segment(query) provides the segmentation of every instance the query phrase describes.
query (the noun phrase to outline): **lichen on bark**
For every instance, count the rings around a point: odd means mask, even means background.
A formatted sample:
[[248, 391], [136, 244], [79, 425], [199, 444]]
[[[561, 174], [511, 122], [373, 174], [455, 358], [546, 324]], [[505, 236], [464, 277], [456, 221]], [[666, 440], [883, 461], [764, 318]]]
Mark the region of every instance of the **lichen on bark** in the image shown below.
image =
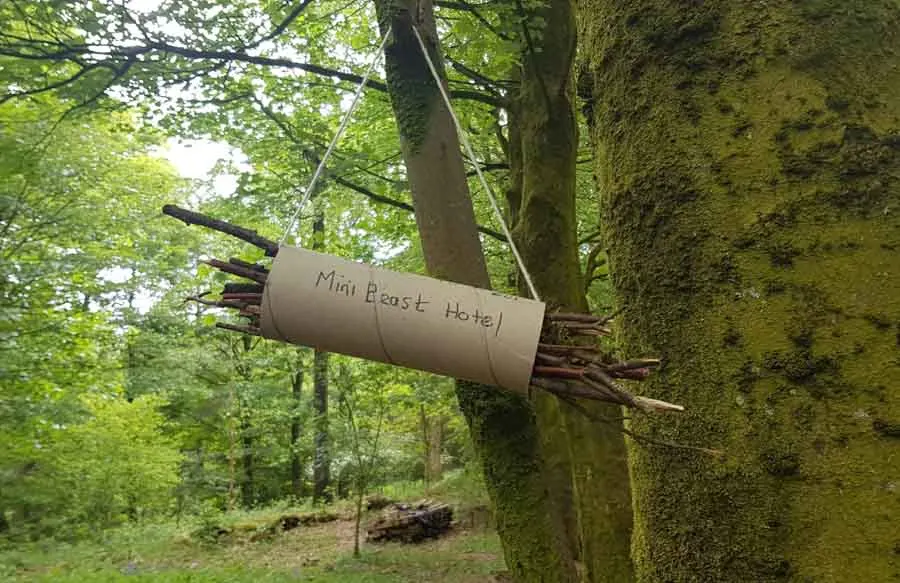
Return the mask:
[[586, 52], [594, 85], [592, 108], [597, 174], [603, 176], [604, 219], [616, 292], [623, 308], [622, 335], [626, 349], [662, 355], [664, 365], [646, 392], [684, 404], [689, 411], [678, 420], [635, 418], [634, 429], [672, 441], [718, 446], [727, 452], [721, 461], [685, 452], [630, 447], [635, 516], [634, 552], [638, 581], [796, 581], [826, 583], [852, 580], [887, 581], [900, 576], [897, 529], [900, 468], [896, 440], [877, 431], [875, 420], [900, 419], [896, 325], [900, 320], [900, 150], [897, 137], [900, 133], [900, 5], [896, 1], [840, 2], [825, 0], [790, 3], [629, 1], [585, 0]]

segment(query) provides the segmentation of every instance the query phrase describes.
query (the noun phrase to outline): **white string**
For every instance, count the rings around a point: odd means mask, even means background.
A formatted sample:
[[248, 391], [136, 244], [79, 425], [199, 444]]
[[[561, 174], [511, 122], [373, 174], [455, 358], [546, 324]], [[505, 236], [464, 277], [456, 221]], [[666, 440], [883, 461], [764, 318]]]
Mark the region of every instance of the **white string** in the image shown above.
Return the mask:
[[279, 247], [283, 245], [294, 226], [302, 210], [312, 195], [316, 184], [325, 167], [326, 162], [332, 153], [337, 143], [347, 126], [357, 105], [370, 76], [379, 60], [391, 31], [392, 26], [388, 25], [379, 45], [371, 57], [369, 66], [364, 75], [359, 85], [349, 108], [342, 120], [338, 130], [320, 161], [312, 178], [295, 212], [292, 216], [279, 242]]
[[540, 297], [522, 258], [514, 242], [492, 190], [489, 186], [481, 170], [481, 165], [477, 160], [470, 143], [458, 120], [442, 82], [416, 26], [412, 25], [412, 28], [430, 70], [453, 121], [461, 141], [466, 150], [468, 157], [473, 165], [500, 224], [518, 265], [525, 279], [530, 292], [534, 299], [540, 301]]

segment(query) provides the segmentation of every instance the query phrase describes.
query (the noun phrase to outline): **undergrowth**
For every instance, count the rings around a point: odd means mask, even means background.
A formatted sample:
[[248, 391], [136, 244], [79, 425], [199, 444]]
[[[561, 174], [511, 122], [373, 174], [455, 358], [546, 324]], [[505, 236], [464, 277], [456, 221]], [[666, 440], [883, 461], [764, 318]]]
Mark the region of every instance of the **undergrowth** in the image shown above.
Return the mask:
[[[98, 583], [115, 582], [144, 583], [226, 583], [299, 581], [329, 583], [399, 583], [415, 581], [477, 583], [493, 581], [492, 573], [504, 569], [498, 537], [490, 528], [490, 520], [473, 521], [468, 518], [474, 510], [487, 508], [483, 490], [470, 474], [459, 471], [425, 491], [421, 484], [409, 483], [390, 485], [379, 493], [392, 499], [408, 501], [429, 498], [453, 504], [460, 524], [446, 537], [416, 545], [365, 544], [360, 558], [352, 558], [352, 508], [344, 500], [327, 507], [281, 503], [254, 510], [222, 513], [208, 511], [175, 523], [130, 525], [99, 533], [92, 539], [74, 543], [45, 539], [30, 543], [4, 544], [0, 538], [0, 581], [39, 583]], [[327, 522], [316, 522], [284, 532], [272, 526], [284, 516], [323, 516]]]

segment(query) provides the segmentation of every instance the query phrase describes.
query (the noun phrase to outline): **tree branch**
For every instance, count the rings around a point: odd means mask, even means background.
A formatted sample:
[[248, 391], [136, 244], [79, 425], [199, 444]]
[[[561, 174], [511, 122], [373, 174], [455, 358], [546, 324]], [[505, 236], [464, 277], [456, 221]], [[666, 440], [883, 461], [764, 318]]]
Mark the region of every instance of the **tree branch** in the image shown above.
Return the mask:
[[[411, 204], [378, 194], [366, 188], [330, 172], [325, 168], [325, 176], [336, 183], [362, 195], [376, 202], [384, 204], [410, 212], [414, 212], [414, 208]], [[316, 164], [320, 163], [320, 158], [315, 153], [304, 146], [284, 120], [259, 100], [254, 97], [251, 97], [266, 117], [276, 124], [285, 136], [292, 142], [303, 150], [303, 154]], [[492, 229], [478, 225], [478, 231], [502, 242], [506, 242], [505, 236], [501, 233]]]
[[[489, 172], [496, 171], [509, 170], [509, 164], [504, 162], [497, 162], [495, 163], [482, 163], [480, 164], [482, 172]], [[478, 173], [474, 170], [470, 170], [472, 171], [467, 171], [466, 176], [472, 176]]]
[[437, 7], [466, 12], [471, 14], [491, 32], [499, 38], [506, 41], [514, 41], [514, 37], [504, 33], [497, 28], [492, 24], [478, 11], [476, 6], [462, 0], [450, 1], [452, 0], [438, 0], [433, 3]]
[[[155, 52], [174, 55], [193, 60], [203, 59], [238, 62], [268, 67], [277, 67], [298, 70], [359, 85], [363, 80], [363, 76], [309, 63], [303, 63], [284, 58], [268, 57], [248, 54], [245, 47], [235, 50], [203, 50], [180, 46], [158, 41], [150, 41], [143, 46], [127, 47], [113, 47], [106, 51], [97, 50], [88, 45], [67, 45], [60, 43], [50, 45], [58, 50], [48, 51], [36, 41], [22, 43], [15, 43], [0, 48], [0, 55], [28, 60], [64, 61], [83, 56], [104, 57], [108, 60], [120, 59], [147, 64], [145, 60], [137, 60]], [[453, 90], [449, 93], [452, 98], [476, 101], [495, 107], [502, 107], [504, 101], [499, 97], [469, 90]], [[371, 78], [366, 81], [366, 87], [384, 93], [388, 91], [385, 83]], [[101, 60], [97, 66], [104, 66]]]
[[239, 227], [218, 219], [214, 219], [205, 215], [184, 209], [171, 204], [163, 205], [162, 212], [180, 220], [189, 225], [196, 224], [227, 234], [244, 241], [264, 250], [266, 256], [275, 257], [278, 251], [278, 244], [259, 235], [254, 231]]
[[312, 0], [305, 0], [297, 4], [297, 5], [285, 18], [280, 24], [275, 27], [272, 31], [246, 47], [247, 48], [255, 48], [262, 44], [279, 36], [290, 26], [310, 4]]
[[445, 58], [455, 70], [475, 82], [479, 84], [496, 96], [501, 97], [500, 91], [496, 88], [500, 86], [500, 83], [485, 76], [476, 71], [469, 68], [463, 64], [449, 57], [445, 57]]
[[89, 72], [103, 66], [99, 63], [95, 63], [90, 65], [84, 66], [71, 76], [67, 78], [36, 89], [7, 93], [0, 97], [0, 105], [12, 99], [35, 95], [61, 88], [74, 82]]

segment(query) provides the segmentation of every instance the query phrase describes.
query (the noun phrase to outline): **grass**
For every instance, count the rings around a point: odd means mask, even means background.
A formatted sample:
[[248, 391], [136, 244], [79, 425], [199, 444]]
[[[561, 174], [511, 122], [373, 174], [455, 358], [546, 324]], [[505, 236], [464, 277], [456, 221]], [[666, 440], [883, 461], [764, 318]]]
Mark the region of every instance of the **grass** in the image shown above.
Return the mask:
[[[58, 582], [205, 583], [285, 582], [348, 583], [400, 583], [426, 581], [434, 583], [487, 583], [494, 580], [491, 574], [504, 568], [497, 535], [490, 531], [458, 531], [444, 538], [416, 545], [387, 544], [365, 545], [360, 558], [352, 557], [352, 525], [348, 520], [296, 529], [264, 542], [243, 542], [226, 545], [208, 545], [189, 542], [179, 536], [168, 541], [146, 541], [130, 548], [112, 548], [98, 544], [56, 549], [46, 554], [32, 551], [18, 556], [18, 563], [12, 570], [0, 571], [0, 579], [17, 582], [42, 583]], [[2, 559], [12, 558], [9, 552]]]
[[[219, 523], [232, 529], [234, 534], [215, 543], [205, 542], [192, 535], [201, 522], [122, 527], [105, 533], [96, 541], [68, 544], [56, 541], [43, 541], [0, 549], [0, 580], [20, 583], [242, 583], [257, 582], [362, 583], [402, 583], [427, 581], [431, 583], [488, 583], [495, 580], [491, 574], [505, 569], [499, 540], [491, 529], [460, 516], [460, 526], [443, 538], [414, 545], [364, 543], [360, 558], [353, 557], [353, 522], [349, 511], [339, 506], [333, 509], [342, 519], [333, 522], [302, 527], [268, 536], [258, 536], [283, 513], [310, 511], [306, 508], [275, 507], [259, 511], [235, 513], [218, 517]], [[448, 501], [462, 509], [480, 505], [451, 481], [429, 492], [429, 497]], [[390, 494], [414, 493], [415, 487], [403, 487]]]

